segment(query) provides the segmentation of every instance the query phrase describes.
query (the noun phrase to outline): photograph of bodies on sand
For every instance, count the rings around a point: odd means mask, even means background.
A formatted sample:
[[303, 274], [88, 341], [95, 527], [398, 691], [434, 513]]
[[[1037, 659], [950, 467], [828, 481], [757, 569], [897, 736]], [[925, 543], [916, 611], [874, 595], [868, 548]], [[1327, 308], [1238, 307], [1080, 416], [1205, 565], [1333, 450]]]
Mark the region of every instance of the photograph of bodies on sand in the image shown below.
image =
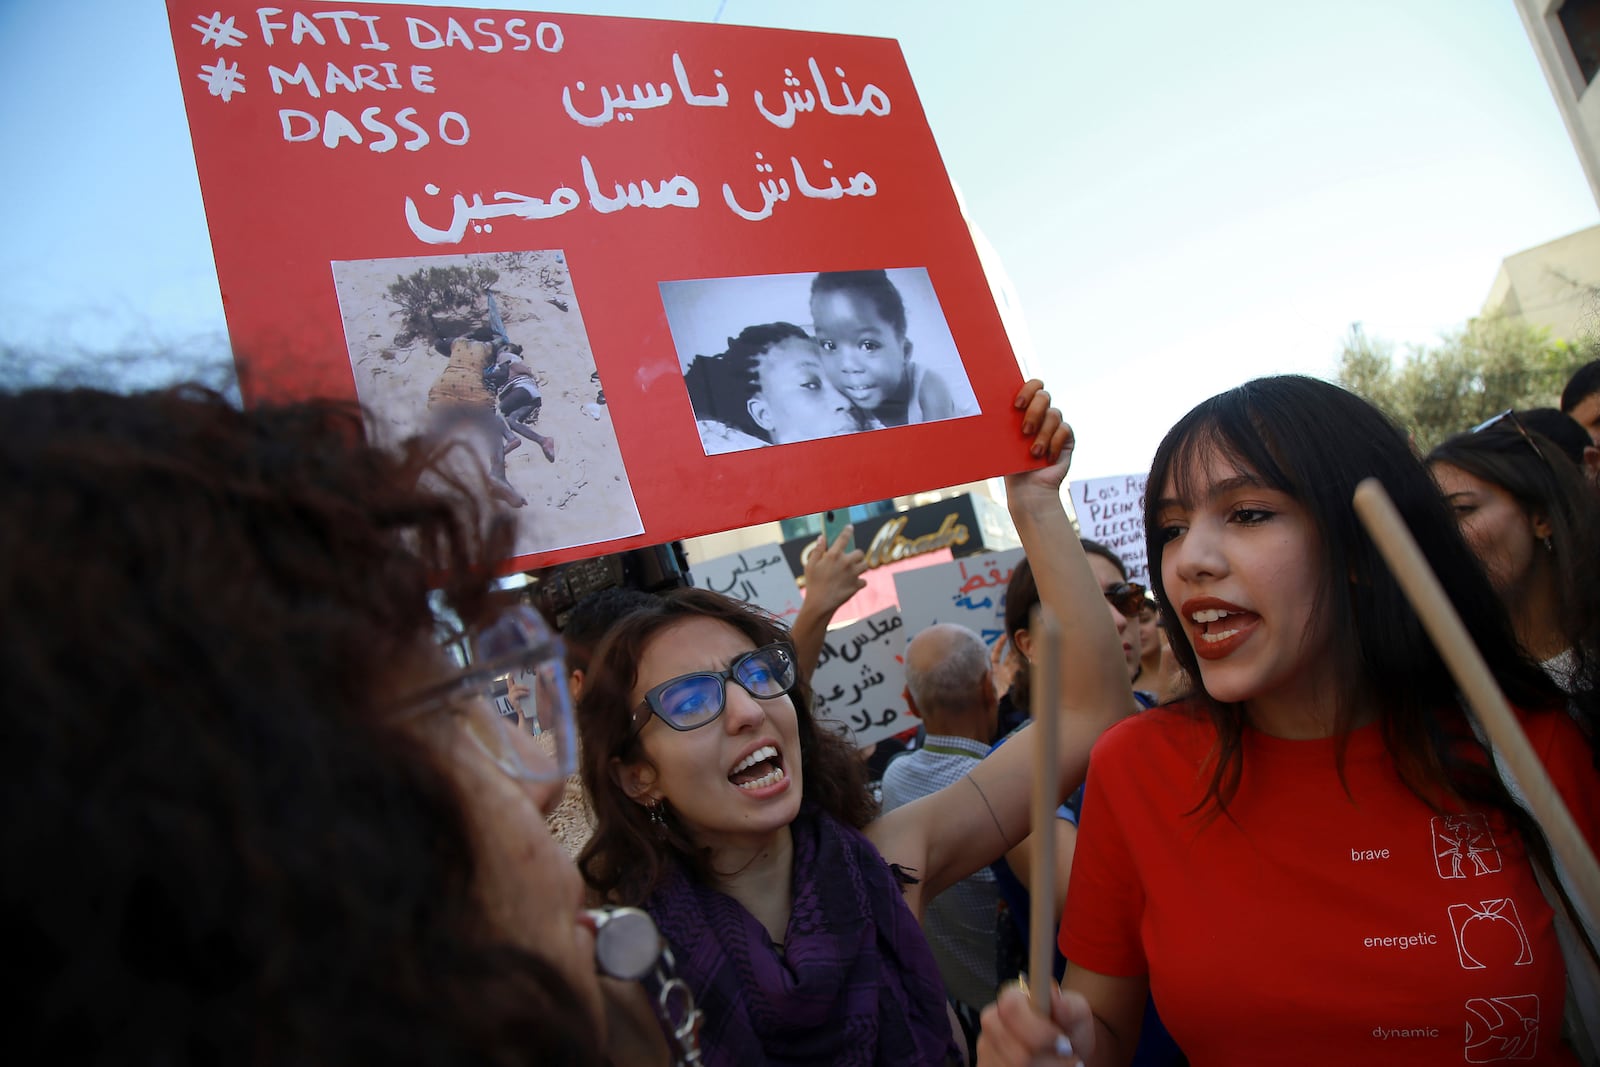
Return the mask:
[[333, 273], [357, 392], [374, 440], [391, 443], [418, 433], [448, 433], [488, 471], [491, 494], [518, 517], [516, 556], [607, 541], [644, 532], [563, 254], [554, 250], [498, 253], [333, 262]]
[[980, 414], [979, 407], [926, 268], [898, 268], [669, 281], [659, 287], [704, 452], [710, 455]]

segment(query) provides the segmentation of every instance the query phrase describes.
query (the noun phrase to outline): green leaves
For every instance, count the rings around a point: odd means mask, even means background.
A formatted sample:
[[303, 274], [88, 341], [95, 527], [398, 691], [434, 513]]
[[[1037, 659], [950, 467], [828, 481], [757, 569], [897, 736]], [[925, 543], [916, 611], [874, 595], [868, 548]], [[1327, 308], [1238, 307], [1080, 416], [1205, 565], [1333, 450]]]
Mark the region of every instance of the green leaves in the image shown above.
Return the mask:
[[1343, 343], [1338, 373], [1338, 383], [1377, 405], [1411, 432], [1415, 445], [1424, 453], [1453, 434], [1466, 429], [1507, 408], [1554, 407], [1569, 374], [1592, 357], [1593, 339], [1576, 345], [1549, 337], [1548, 331], [1507, 315], [1470, 319], [1463, 329], [1444, 335], [1436, 345], [1412, 347], [1397, 364], [1391, 344], [1366, 337], [1357, 323]]

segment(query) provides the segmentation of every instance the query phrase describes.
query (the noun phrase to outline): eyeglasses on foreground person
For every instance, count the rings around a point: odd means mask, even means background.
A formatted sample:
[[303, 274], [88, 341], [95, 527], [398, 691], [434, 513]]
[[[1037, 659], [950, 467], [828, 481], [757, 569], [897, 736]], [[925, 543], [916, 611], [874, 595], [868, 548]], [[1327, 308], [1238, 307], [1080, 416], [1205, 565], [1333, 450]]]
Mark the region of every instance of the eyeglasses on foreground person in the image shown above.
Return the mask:
[[[634, 1051], [620, 1051], [615, 1006], [635, 1001], [596, 975], [596, 929], [578, 874], [544, 824], [576, 755], [570, 706], [556, 672], [561, 648], [532, 611], [497, 603], [493, 575], [512, 545], [513, 525], [431, 441], [413, 440], [392, 451], [367, 445], [360, 411], [337, 402], [266, 404], [244, 411], [212, 392], [183, 388], [128, 396], [61, 388], [0, 395], [0, 508], [27, 521], [0, 523], [0, 589], [15, 611], [0, 621], [0, 773], [7, 815], [0, 832], [8, 873], [0, 889], [1, 966], [18, 1022], [8, 1037], [23, 1062], [65, 1057], [114, 1065], [230, 1059], [246, 1048], [253, 1063], [571, 1065], [666, 1062], [667, 1052], [647, 1014]], [[455, 663], [436, 641], [435, 593], [461, 619], [471, 656]], [[498, 717], [490, 696], [502, 682], [509, 696], [526, 682], [524, 728]]]

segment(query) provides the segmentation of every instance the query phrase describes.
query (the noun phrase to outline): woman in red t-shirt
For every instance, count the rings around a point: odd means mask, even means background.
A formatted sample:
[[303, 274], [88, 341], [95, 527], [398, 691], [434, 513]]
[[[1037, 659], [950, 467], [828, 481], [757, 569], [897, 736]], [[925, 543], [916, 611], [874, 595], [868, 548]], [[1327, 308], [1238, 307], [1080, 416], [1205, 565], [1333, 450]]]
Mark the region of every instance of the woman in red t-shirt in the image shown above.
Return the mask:
[[1549, 855], [1539, 829], [1508, 794], [1456, 698], [1454, 682], [1350, 506], [1355, 484], [1372, 475], [1384, 483], [1466, 622], [1585, 836], [1600, 837], [1592, 712], [1567, 713], [1564, 697], [1518, 646], [1502, 606], [1406, 437], [1372, 406], [1337, 387], [1303, 377], [1256, 380], [1200, 404], [1167, 435], [1153, 461], [1145, 514], [1151, 572], [1176, 659], [1198, 686], [1186, 700], [1125, 721], [1104, 734], [1093, 755], [1060, 944], [1070, 964], [1050, 1022], [1033, 1016], [1019, 991], [1009, 991], [984, 1015], [980, 1065], [1037, 1062], [1127, 1064], [1148, 992], [1192, 1065], [1292, 1062], [1299, 1064], [1494, 1062], [1577, 1063], [1562, 1037], [1567, 972], [1531, 858]]

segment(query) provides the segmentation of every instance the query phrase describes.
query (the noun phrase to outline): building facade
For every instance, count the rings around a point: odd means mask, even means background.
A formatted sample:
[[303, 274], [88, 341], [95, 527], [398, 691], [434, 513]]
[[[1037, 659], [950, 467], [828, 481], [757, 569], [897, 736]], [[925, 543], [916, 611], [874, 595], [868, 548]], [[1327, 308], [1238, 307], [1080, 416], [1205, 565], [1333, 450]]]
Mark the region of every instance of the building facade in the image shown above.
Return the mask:
[[1600, 225], [1579, 231], [1504, 258], [1483, 307], [1483, 315], [1516, 318], [1549, 331], [1550, 337], [1574, 342], [1600, 330]]
[[1600, 0], [1514, 0], [1596, 201], [1600, 206], [1600, 89], [1595, 86], [1600, 77]]

